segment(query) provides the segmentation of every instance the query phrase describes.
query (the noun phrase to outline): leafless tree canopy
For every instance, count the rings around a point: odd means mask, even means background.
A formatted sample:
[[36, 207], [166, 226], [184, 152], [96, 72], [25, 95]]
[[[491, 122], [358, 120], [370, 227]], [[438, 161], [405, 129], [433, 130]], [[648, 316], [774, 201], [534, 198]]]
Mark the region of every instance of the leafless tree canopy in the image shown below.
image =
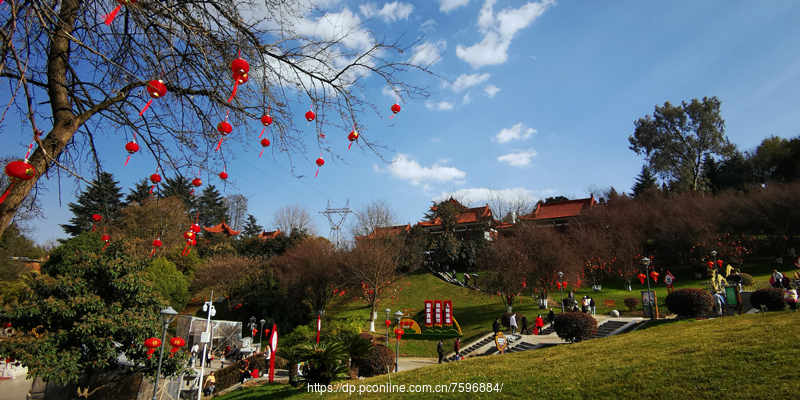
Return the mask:
[[[361, 134], [359, 143], [380, 155], [380, 148], [357, 121], [365, 112], [384, 113], [365, 93], [366, 86], [388, 86], [402, 98], [426, 97], [427, 90], [404, 83], [405, 72], [427, 71], [425, 66], [415, 65], [410, 50], [416, 43], [383, 40], [361, 26], [347, 26], [344, 18], [325, 15], [306, 0], [215, 1], [181, 0], [125, 2], [113, 23], [105, 26], [103, 16], [111, 11], [117, 2], [69, 0], [49, 2], [8, 0], [0, 17], [0, 76], [13, 97], [1, 116], [22, 126], [22, 135], [14, 140], [26, 146], [34, 138], [37, 144], [29, 160], [36, 170], [36, 178], [17, 185], [0, 208], [0, 233], [10, 222], [21, 203], [44, 173], [56, 166], [76, 176], [102, 169], [99, 143], [110, 139], [122, 146], [136, 134], [139, 145], [165, 169], [187, 172], [192, 167], [204, 169], [219, 167], [230, 154], [214, 152], [218, 137], [215, 126], [226, 118], [236, 129], [256, 122], [268, 109], [275, 122], [269, 127], [273, 151], [297, 154], [308, 150], [296, 123], [309, 130], [292, 105], [313, 106], [317, 117], [314, 126], [319, 133], [326, 125], [349, 131], [355, 125]], [[249, 82], [239, 86], [236, 96], [228, 103], [233, 87], [231, 61], [239, 55], [250, 63]], [[163, 79], [169, 93], [154, 100], [150, 110], [138, 115], [150, 97], [145, 90], [150, 80]], [[318, 134], [313, 146], [329, 151], [328, 142]]]
[[361, 205], [355, 214], [355, 220], [351, 227], [351, 233], [353, 237], [369, 235], [378, 227], [387, 227], [400, 224], [397, 215], [391, 208], [386, 198], [372, 200], [368, 203]]
[[317, 231], [311, 216], [305, 207], [295, 204], [293, 205], [285, 206], [274, 213], [273, 218], [273, 224], [276, 229], [280, 229], [284, 234], [289, 235], [293, 232], [305, 232], [310, 235], [315, 235]]
[[242, 230], [244, 224], [246, 219], [248, 208], [248, 198], [240, 194], [235, 194], [226, 197], [224, 201], [228, 211], [227, 219], [230, 226], [235, 230]]

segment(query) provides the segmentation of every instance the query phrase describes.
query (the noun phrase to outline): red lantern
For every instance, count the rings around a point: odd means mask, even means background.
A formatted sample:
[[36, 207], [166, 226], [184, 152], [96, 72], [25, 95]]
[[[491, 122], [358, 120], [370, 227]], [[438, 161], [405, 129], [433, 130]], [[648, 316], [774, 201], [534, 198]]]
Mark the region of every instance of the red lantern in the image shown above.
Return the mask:
[[259, 155], [260, 158], [263, 154], [265, 148], [269, 146], [270, 146], [270, 142], [267, 138], [263, 138], [260, 142], [260, 143], [262, 146], [263, 147], [261, 152]]
[[150, 359], [152, 355], [155, 351], [155, 349], [161, 346], [161, 340], [157, 338], [150, 338], [146, 340], [145, 340], [144, 344], [148, 349], [147, 353], [148, 355], [148, 359]]
[[395, 116], [394, 114], [396, 114], [400, 112], [401, 110], [401, 106], [398, 104], [396, 103], [391, 106], [391, 112], [392, 110], [393, 114], [390, 118], [391, 119]]
[[391, 325], [391, 321], [387, 319], [385, 322], [385, 324], [387, 328]]
[[232, 132], [232, 125], [226, 121], [223, 121], [218, 124], [216, 129], [222, 137], [221, 137], [215, 150], [216, 152], [220, 149], [222, 141], [224, 140], [224, 137]]
[[348, 145], [348, 150], [351, 148], [352, 144], [352, 142], [356, 141], [360, 135], [354, 130], [350, 132], [348, 136], [348, 140], [351, 142], [349, 146]]
[[149, 179], [153, 184], [149, 192], [151, 195], [155, 187], [162, 179], [160, 175], [156, 173], [155, 173], [151, 175]]
[[200, 178], [196, 178], [192, 180], [192, 185], [196, 187], [200, 187], [202, 184], [202, 180]]
[[232, 94], [228, 100], [229, 104], [235, 96], [239, 84], [246, 83], [249, 79], [248, 73], [249, 71], [249, 64], [244, 59], [239, 58], [232, 60], [231, 64], [232, 76], [235, 82]]
[[261, 122], [264, 126], [268, 126], [272, 124], [273, 120], [271, 116], [267, 114], [266, 114], [262, 116], [260, 120]]
[[6, 192], [0, 198], [0, 204], [2, 204], [9, 193], [14, 184], [23, 181], [28, 181], [34, 177], [36, 172], [34, 167], [26, 161], [15, 160], [17, 161], [12, 161], [5, 167], [5, 173], [10, 177], [11, 183]]
[[225, 180], [228, 178], [228, 174], [224, 171], [219, 174], [220, 179]]
[[102, 220], [102, 216], [98, 214], [94, 214], [92, 215], [93, 225], [92, 230], [93, 232], [96, 231], [96, 223], [100, 222]]
[[655, 271], [653, 271], [648, 275], [655, 281], [653, 282], [657, 282], [657, 279], [659, 275], [660, 274]]
[[722, 267], [723, 265], [723, 261], [721, 260], [717, 260], [717, 265], [718, 267]]
[[160, 248], [162, 245], [163, 244], [159, 237], [158, 239], [153, 240], [152, 244], [153, 248], [149, 257], [152, 257], [158, 248]]
[[644, 284], [644, 282], [647, 277], [645, 274], [641, 273], [637, 275], [637, 278], [642, 282], [640, 283]]
[[400, 340], [402, 335], [404, 334], [404, 331], [402, 329], [398, 328], [394, 331], [397, 339]]
[[126, 151], [130, 154], [129, 155], [126, 160], [124, 164], [126, 167], [132, 155], [140, 150], [140, 148], [138, 144], [134, 141], [131, 142], [128, 142], [125, 146]]
[[170, 344], [172, 347], [170, 357], [171, 357], [185, 345], [185, 340], [179, 337], [175, 337], [170, 340]]
[[191, 231], [186, 231], [183, 236], [185, 239], [190, 240], [194, 238], [195, 238], [196, 235], [195, 232]]
[[709, 268], [709, 269], [713, 269], [714, 267], [714, 262], [712, 261], [708, 261], [707, 264]]
[[318, 167], [318, 168], [315, 174], [315, 179], [317, 176], [319, 171], [319, 167], [323, 166], [325, 162], [323, 158], [321, 157], [316, 160], [316, 164]]
[[269, 335], [270, 329], [264, 329], [264, 335], [268, 337], [269, 337]]
[[316, 116], [314, 112], [313, 111], [309, 111], [305, 113], [305, 116], [306, 120], [310, 122], [315, 120]]
[[146, 90], [151, 97], [151, 98], [142, 110], [140, 111], [139, 116], [142, 116], [144, 112], [148, 109], [154, 99], [164, 97], [167, 93], [167, 89], [165, 85], [162, 80], [151, 80], [146, 88]]
[[196, 239], [190, 239], [188, 242], [189, 245], [192, 246], [196, 246], [197, 242]]
[[128, 5], [136, 3], [136, 0], [117, 0], [118, 4], [118, 6], [110, 13], [105, 15], [104, 18], [104, 23], [107, 25], [111, 25], [111, 24], [120, 10], [123, 5]]
[[197, 224], [195, 223], [191, 225], [190, 230], [195, 233], [200, 233], [201, 231], [201, 227]]

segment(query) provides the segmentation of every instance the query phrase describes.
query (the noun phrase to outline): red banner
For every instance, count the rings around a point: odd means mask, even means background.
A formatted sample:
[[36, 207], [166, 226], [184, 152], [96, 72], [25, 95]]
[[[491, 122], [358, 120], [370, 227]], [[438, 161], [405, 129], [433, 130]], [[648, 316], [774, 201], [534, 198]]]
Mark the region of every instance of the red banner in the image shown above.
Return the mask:
[[430, 328], [433, 324], [433, 301], [429, 300], [425, 300], [427, 301], [424, 301], [425, 311], [425, 326]]
[[442, 302], [441, 300], [437, 300], [435, 301], [434, 302], [434, 325], [439, 326], [443, 325], [442, 324]]
[[452, 301], [448, 300], [444, 300], [443, 302], [444, 314], [444, 325], [449, 326], [453, 325], [452, 324]]

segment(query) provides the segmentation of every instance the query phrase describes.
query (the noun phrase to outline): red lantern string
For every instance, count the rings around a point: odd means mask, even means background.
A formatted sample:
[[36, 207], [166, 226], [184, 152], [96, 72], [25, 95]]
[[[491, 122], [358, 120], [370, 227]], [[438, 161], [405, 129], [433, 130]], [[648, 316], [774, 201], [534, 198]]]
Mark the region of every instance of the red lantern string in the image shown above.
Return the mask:
[[310, 109], [311, 110], [306, 113], [305, 112], [305, 117], [308, 122], [307, 126], [311, 124], [309, 123], [314, 120], [316, 116], [314, 112], [313, 111], [313, 101], [310, 108]]
[[101, 221], [102, 220], [102, 216], [98, 214], [93, 214], [92, 216], [93, 224], [92, 228], [92, 232], [96, 231], [96, 223]]
[[217, 125], [217, 130], [222, 136], [219, 141], [215, 151], [219, 151], [221, 144], [224, 139], [226, 135], [232, 132], [232, 126], [227, 122], [230, 110], [226, 110], [226, 116], [224, 121]]
[[150, 254], [149, 258], [153, 258], [152, 257], [156, 251], [156, 250], [162, 246], [162, 242], [160, 239], [160, 235], [158, 235], [157, 239], [155, 239], [152, 243], [153, 248]]
[[[117, 0], [118, 4], [117, 6], [111, 13], [104, 15], [104, 24], [110, 26], [120, 10], [122, 5], [126, 5], [136, 3], [136, 0]], [[0, 1], [0, 4], [2, 4], [2, 1]]]
[[150, 176], [150, 180], [153, 184], [153, 185], [150, 189], [149, 194], [153, 194], [152, 193], [157, 184], [161, 181], [161, 177], [158, 173], [160, 166], [157, 165], [157, 168], [155, 173]]
[[110, 235], [106, 234], [105, 231], [105, 226], [104, 229], [104, 233], [101, 237], [101, 240], [105, 242], [105, 244], [101, 250], [102, 251], [103, 251], [107, 248], [110, 243]]
[[226, 165], [223, 166], [223, 170], [219, 175], [220, 179], [225, 180], [227, 180], [228, 176], [227, 172], [226, 171]]
[[348, 135], [348, 139], [350, 142], [349, 147], [348, 145], [348, 149], [349, 151], [351, 147], [353, 143], [353, 142], [357, 140], [359, 136], [358, 132], [356, 130], [355, 124], [353, 127], [353, 131]]
[[232, 76], [234, 80], [234, 85], [233, 89], [232, 94], [228, 100], [229, 104], [235, 96], [237, 91], [238, 85], [246, 83], [249, 79], [248, 73], [249, 71], [249, 64], [245, 60], [241, 59], [241, 52], [239, 49], [239, 57], [231, 62]]
[[263, 155], [264, 149], [270, 145], [270, 140], [269, 142], [268, 138], [263, 138], [260, 143], [261, 143], [262, 147], [263, 147], [261, 152], [259, 155], [260, 158]]
[[142, 109], [139, 114], [141, 117], [144, 113], [150, 106], [153, 100], [154, 99], [162, 97], [167, 94], [167, 89], [162, 80], [151, 80], [146, 87], [146, 90], [151, 97], [151, 98]]
[[136, 141], [136, 134], [134, 130], [133, 135], [133, 141], [126, 144], [125, 148], [127, 152], [128, 150], [129, 155], [126, 160], [124, 164], [126, 167], [130, 159], [133, 154], [139, 151], [139, 146]]
[[317, 166], [318, 164], [318, 168], [315, 174], [315, 179], [317, 176], [319, 171], [319, 167], [323, 166], [324, 164], [325, 163], [323, 158], [322, 157], [322, 152], [321, 152], [320, 156], [316, 161]]
[[5, 172], [10, 178], [11, 183], [8, 188], [0, 198], [0, 204], [2, 204], [12, 189], [15, 183], [30, 180], [35, 176], [35, 168], [27, 162], [34, 143], [32, 140], [23, 162], [18, 160], [10, 162], [5, 168]]
[[[196, 188], [198, 188], [202, 185], [202, 181], [200, 177], [200, 175], [202, 171], [199, 168], [198, 170], [198, 177], [192, 180], [191, 184]], [[190, 195], [193, 195], [195, 191], [195, 189], [192, 189], [191, 193], [190, 191]]]
[[270, 106], [268, 106], [268, 109], [266, 114], [262, 116], [260, 120], [264, 127], [259, 137], [259, 139], [261, 139], [266, 129], [273, 121], [272, 117], [269, 114]]
[[397, 103], [399, 103], [399, 95], [398, 97], [396, 93], [396, 102], [391, 106], [391, 110], [393, 113], [393, 115], [388, 119], [392, 119], [395, 115], [401, 111], [401, 106]]

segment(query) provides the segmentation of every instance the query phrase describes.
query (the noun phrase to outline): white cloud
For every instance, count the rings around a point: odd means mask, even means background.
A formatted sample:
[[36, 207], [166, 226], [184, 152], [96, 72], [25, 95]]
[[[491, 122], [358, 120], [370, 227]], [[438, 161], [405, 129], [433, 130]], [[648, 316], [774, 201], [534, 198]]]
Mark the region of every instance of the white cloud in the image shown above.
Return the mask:
[[536, 3], [530, 2], [517, 9], [507, 8], [495, 14], [492, 7], [497, 0], [486, 0], [478, 15], [478, 24], [479, 30], [484, 36], [480, 42], [468, 47], [457, 45], [456, 54], [459, 58], [468, 63], [474, 68], [490, 65], [502, 64], [508, 59], [508, 49], [514, 36], [521, 30], [527, 27], [543, 14], [551, 5], [555, 4], [555, 0], [544, 0]]
[[539, 199], [532, 190], [521, 187], [505, 189], [471, 188], [460, 189], [454, 192], [443, 191], [436, 197], [431, 200], [438, 202], [449, 199], [451, 197], [457, 199], [464, 204], [469, 204], [473, 206], [480, 206], [486, 204], [491, 203], [497, 199], [512, 199], [516, 202], [522, 203], [535, 204]]
[[471, 102], [470, 95], [468, 92], [467, 94], [463, 96], [462, 100], [462, 104], [467, 104]]
[[451, 11], [460, 7], [468, 5], [469, 0], [440, 0], [440, 11], [447, 13]]
[[[401, 153], [396, 156], [386, 169], [393, 177], [400, 179], [409, 181], [413, 186], [419, 186], [431, 181], [445, 182], [466, 177], [465, 172], [453, 167], [442, 166], [439, 161], [430, 167], [423, 167], [417, 161], [410, 158], [410, 156]], [[377, 165], [374, 169], [378, 170]]]
[[446, 48], [446, 40], [439, 40], [435, 42], [426, 42], [416, 46], [413, 48], [414, 54], [409, 61], [409, 63], [419, 66], [428, 67], [436, 63], [441, 60], [442, 54]]
[[371, 18], [377, 15], [383, 19], [386, 23], [402, 20], [407, 20], [413, 9], [413, 5], [402, 3], [396, 1], [391, 3], [385, 3], [382, 9], [377, 9], [376, 3], [368, 3], [364, 4], [359, 7], [362, 14], [367, 18]]
[[502, 162], [505, 162], [512, 166], [521, 167], [528, 166], [531, 162], [531, 158], [535, 157], [539, 154], [535, 150], [531, 149], [525, 151], [521, 151], [500, 156], [497, 159]]
[[430, 32], [435, 30], [437, 24], [435, 20], [431, 19], [427, 20], [421, 24], [419, 29], [424, 32]]
[[441, 138], [436, 137], [432, 137], [428, 140], [433, 143], [437, 143], [441, 142]]
[[431, 102], [427, 102], [426, 105], [427, 108], [435, 110], [449, 110], [453, 109], [454, 105], [454, 104], [446, 101], [442, 101], [437, 103]]
[[524, 127], [522, 123], [518, 123], [510, 128], [505, 128], [496, 134], [494, 141], [495, 140], [500, 143], [506, 143], [512, 140], [521, 140], [530, 138], [533, 134], [537, 133], [536, 129]]
[[500, 90], [501, 89], [494, 85], [487, 85], [484, 90], [486, 94], [487, 94], [489, 98], [493, 98]]
[[491, 75], [487, 73], [482, 74], [473, 74], [469, 75], [465, 74], [460, 75], [452, 84], [451, 89], [456, 92], [460, 92], [469, 88], [470, 87], [477, 85], [487, 80]]

